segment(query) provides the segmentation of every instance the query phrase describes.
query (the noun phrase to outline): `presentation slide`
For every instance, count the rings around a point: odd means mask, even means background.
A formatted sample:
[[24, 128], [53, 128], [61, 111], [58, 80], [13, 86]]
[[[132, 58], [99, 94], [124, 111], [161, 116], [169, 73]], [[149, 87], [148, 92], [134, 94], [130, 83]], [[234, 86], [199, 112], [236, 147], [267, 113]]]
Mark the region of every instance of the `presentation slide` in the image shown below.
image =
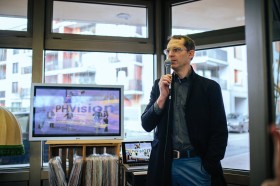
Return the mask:
[[69, 135], [82, 135], [89, 134], [87, 135], [118, 134], [120, 131], [120, 105], [119, 90], [89, 90], [79, 89], [75, 90], [71, 89], [37, 89], [34, 97], [33, 110], [33, 117], [34, 123], [33, 129], [34, 135]]

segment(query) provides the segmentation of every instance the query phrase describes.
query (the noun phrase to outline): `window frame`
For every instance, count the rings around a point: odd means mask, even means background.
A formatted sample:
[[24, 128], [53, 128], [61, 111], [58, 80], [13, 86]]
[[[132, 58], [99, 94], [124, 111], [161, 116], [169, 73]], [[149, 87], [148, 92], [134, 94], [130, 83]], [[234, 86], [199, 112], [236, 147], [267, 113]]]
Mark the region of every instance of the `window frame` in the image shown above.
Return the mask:
[[[126, 38], [126, 40], [119, 40], [123, 49], [118, 49], [118, 45], [111, 46], [111, 38], [105, 38], [99, 37], [97, 41], [82, 41], [82, 39], [68, 38], [57, 39], [53, 38], [44, 38], [45, 26], [48, 23], [43, 21], [50, 19], [44, 15], [44, 11], [51, 8], [48, 4], [47, 0], [28, 0], [28, 32], [6, 31], [0, 31], [0, 48], [10, 48], [33, 49], [33, 62], [34, 67], [32, 75], [32, 82], [41, 82], [43, 72], [35, 71], [34, 69], [42, 69], [43, 64], [42, 55], [45, 49], [52, 50], [56, 48], [62, 50], [66, 49], [77, 50], [94, 50], [112, 52], [121, 52], [124, 50], [128, 52], [148, 51], [157, 55], [157, 59], [155, 71], [159, 77], [161, 72], [165, 71], [162, 63], [163, 59], [162, 50], [166, 44], [165, 38], [170, 35], [171, 29], [170, 15], [171, 3], [181, 3], [195, 1], [191, 0], [184, 1], [180, 0], [161, 1], [159, 0], [153, 2], [151, 9], [155, 12], [148, 11], [153, 16], [148, 16], [148, 25], [152, 25], [152, 27], [149, 26], [149, 32], [153, 30], [158, 35], [151, 34], [151, 43], [139, 43], [139, 41], [131, 42], [131, 38]], [[197, 49], [202, 49], [213, 48], [221, 46], [230, 46], [238, 44], [245, 44], [245, 29], [244, 27], [222, 30], [218, 30], [191, 35], [190, 36], [196, 41]], [[0, 174], [1, 182], [20, 181], [28, 182], [33, 185], [39, 185], [42, 181], [47, 184], [46, 180], [48, 179], [47, 170], [41, 168], [41, 157], [42, 147], [40, 142], [32, 142], [31, 147], [31, 155], [33, 156], [30, 160], [30, 173], [26, 171], [15, 174], [7, 173]], [[261, 28], [258, 36], [261, 34], [265, 35], [263, 29], [264, 25], [258, 26], [264, 22], [259, 16], [264, 14], [263, 10], [268, 9], [259, 3], [265, 1], [256, 1], [251, 0], [246, 1], [245, 12], [247, 16], [249, 25], [246, 28], [247, 32], [251, 30], [255, 37], [256, 32], [251, 29], [256, 27]], [[228, 183], [232, 183], [236, 184], [236, 182], [243, 183], [249, 185], [248, 172], [227, 170], [225, 175]], [[280, 36], [279, 29], [279, 24], [273, 28], [274, 30], [274, 40], [279, 40]], [[257, 169], [253, 169], [250, 174], [255, 178], [261, 179], [265, 176], [259, 176]], [[261, 60], [264, 52], [258, 50], [262, 55], [258, 54], [257, 57]], [[264, 172], [268, 166], [258, 166], [258, 164], [253, 166], [253, 168], [265, 167]], [[142, 0], [138, 1], [134, 0], [129, 3], [132, 4], [142, 2]], [[260, 42], [265, 46], [263, 35]], [[252, 47], [251, 51], [256, 51], [256, 47]], [[39, 13], [33, 16], [33, 11]], [[252, 70], [259, 68], [261, 65], [259, 65]], [[262, 152], [260, 157], [264, 158]], [[102, 44], [107, 46], [98, 46]], [[259, 136], [263, 139], [263, 135]], [[91, 40], [95, 39], [93, 36]], [[142, 50], [146, 47], [148, 49]], [[256, 150], [253, 152], [260, 152]], [[104, 2], [109, 2], [105, 0]], [[262, 75], [264, 74], [262, 70]]]
[[8, 47], [21, 48], [25, 48], [27, 49], [32, 47], [32, 43], [33, 27], [32, 29], [33, 23], [33, 1], [35, 0], [27, 0], [27, 31], [20, 31], [4, 30], [0, 30], [0, 40], [1, 40], [0, 44], [0, 48], [5, 47], [3, 48]]
[[[246, 45], [245, 30], [245, 26], [238, 26], [240, 27], [223, 28], [225, 29], [214, 30], [200, 33], [190, 34], [188, 36], [195, 40], [196, 46], [196, 50], [200, 50], [213, 49], [223, 47], [229, 47], [241, 45]], [[237, 170], [233, 169], [223, 168], [225, 177], [228, 183], [249, 185], [249, 181], [250, 179], [249, 174], [251, 170]], [[169, 15], [167, 18], [165, 29], [166, 37], [171, 35], [172, 23], [172, 18], [171, 20], [172, 12], [172, 6], [176, 6], [181, 4], [190, 3], [197, 1], [198, 0], [171, 0], [170, 4], [166, 3], [165, 6], [165, 13]], [[163, 41], [163, 46], [167, 46], [167, 41]]]
[[147, 8], [147, 21], [148, 37], [146, 38], [120, 37], [91, 35], [66, 34], [58, 33], [52, 33], [52, 24], [53, 16], [52, 18], [53, 10], [53, 1], [63, 1], [61, 0], [47, 0], [46, 7], [46, 20], [45, 38], [46, 36], [45, 45], [45, 49], [54, 50], [75, 50], [84, 51], [93, 50], [103, 52], [137, 52], [145, 54], [149, 53], [153, 53], [154, 49], [153, 43], [154, 39], [153, 19], [152, 8], [152, 3], [149, 1], [138, 1], [120, 0], [116, 2], [112, 0], [97, 0], [93, 1], [87, 0], [82, 1], [76, 0], [72, 0], [68, 1], [64, 0], [64, 2], [89, 3], [108, 5], [128, 6], [135, 7], [140, 7]]

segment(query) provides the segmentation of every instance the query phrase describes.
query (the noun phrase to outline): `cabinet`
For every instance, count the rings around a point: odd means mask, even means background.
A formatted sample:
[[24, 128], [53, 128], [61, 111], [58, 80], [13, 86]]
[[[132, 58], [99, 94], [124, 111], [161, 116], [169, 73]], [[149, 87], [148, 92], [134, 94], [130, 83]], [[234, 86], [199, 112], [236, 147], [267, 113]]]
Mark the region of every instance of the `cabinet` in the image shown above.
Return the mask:
[[147, 175], [147, 170], [134, 169], [130, 170], [132, 169], [128, 170], [123, 164], [119, 167], [121, 167], [121, 171], [122, 177], [121, 176], [122, 181], [122, 183], [121, 181], [122, 186], [142, 186], [146, 185]]
[[[62, 168], [65, 174], [67, 180], [69, 178], [71, 171], [73, 167], [73, 158], [76, 154], [83, 157], [82, 158], [85, 165], [85, 161], [86, 157], [94, 153], [101, 154], [106, 153], [114, 155], [120, 157], [121, 142], [123, 141], [119, 140], [82, 140], [84, 141], [76, 140], [70, 141], [64, 140], [66, 141], [48, 141], [45, 143], [49, 145], [49, 159], [58, 156], [62, 159], [61, 160]], [[85, 166], [83, 166], [82, 175], [83, 176], [85, 172]]]
[[146, 185], [146, 181], [147, 171], [133, 171], [129, 172], [126, 172], [126, 185], [129, 186], [142, 186]]

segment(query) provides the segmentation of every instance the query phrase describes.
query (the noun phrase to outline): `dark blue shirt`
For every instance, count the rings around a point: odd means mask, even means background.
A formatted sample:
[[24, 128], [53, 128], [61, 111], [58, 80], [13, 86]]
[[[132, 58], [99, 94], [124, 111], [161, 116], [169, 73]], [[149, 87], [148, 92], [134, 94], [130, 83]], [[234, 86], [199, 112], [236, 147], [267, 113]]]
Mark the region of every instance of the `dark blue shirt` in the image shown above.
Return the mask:
[[192, 145], [191, 145], [189, 137], [185, 112], [187, 96], [188, 95], [189, 87], [191, 82], [191, 78], [186, 77], [182, 79], [181, 79], [176, 75], [175, 74], [174, 86], [173, 111], [173, 149], [176, 150], [180, 150], [178, 151], [193, 149]]

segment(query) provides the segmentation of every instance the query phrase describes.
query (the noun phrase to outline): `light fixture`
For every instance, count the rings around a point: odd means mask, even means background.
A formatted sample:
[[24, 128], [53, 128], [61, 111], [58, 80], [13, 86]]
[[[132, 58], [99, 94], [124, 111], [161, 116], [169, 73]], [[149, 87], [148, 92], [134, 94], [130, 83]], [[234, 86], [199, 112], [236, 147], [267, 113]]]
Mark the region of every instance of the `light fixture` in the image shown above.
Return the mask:
[[130, 19], [130, 15], [127, 13], [118, 13], [116, 16], [117, 18], [126, 20]]

